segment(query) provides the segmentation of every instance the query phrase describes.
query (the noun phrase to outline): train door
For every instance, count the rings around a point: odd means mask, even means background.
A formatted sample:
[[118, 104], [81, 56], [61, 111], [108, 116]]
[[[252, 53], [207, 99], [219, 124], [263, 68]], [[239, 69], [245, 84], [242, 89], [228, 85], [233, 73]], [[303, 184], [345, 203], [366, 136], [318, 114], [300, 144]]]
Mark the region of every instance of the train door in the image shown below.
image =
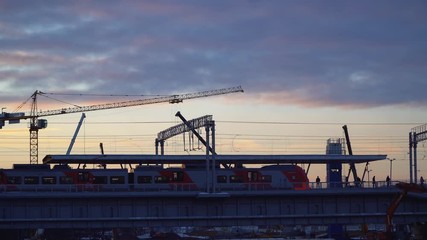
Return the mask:
[[181, 171], [174, 171], [172, 175], [172, 178], [173, 182], [183, 182], [184, 180], [184, 173]]
[[6, 177], [3, 171], [1, 171], [0, 174], [0, 184], [5, 184], [6, 182]]
[[258, 182], [259, 173], [255, 171], [248, 171], [248, 182]]
[[80, 184], [84, 184], [91, 183], [92, 181], [91, 177], [90, 176], [89, 172], [78, 172], [77, 177], [77, 183]]
[[132, 191], [134, 190], [135, 177], [134, 172], [130, 172], [129, 174], [128, 172], [128, 182], [129, 186]]

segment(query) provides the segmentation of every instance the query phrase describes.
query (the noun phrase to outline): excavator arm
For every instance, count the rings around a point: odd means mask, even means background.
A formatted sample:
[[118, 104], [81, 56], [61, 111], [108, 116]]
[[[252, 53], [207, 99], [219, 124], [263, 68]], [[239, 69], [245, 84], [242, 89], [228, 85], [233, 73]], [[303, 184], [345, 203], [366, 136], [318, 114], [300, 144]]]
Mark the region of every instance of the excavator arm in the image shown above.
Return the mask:
[[396, 184], [397, 189], [398, 188], [402, 190], [401, 191], [394, 199], [390, 205], [387, 210], [386, 219], [386, 230], [388, 234], [391, 234], [393, 226], [392, 221], [392, 219], [396, 210], [404, 198], [407, 196], [408, 192], [412, 192], [421, 193], [426, 192], [426, 188], [422, 185], [420, 185], [413, 183], [407, 183], [401, 182]]

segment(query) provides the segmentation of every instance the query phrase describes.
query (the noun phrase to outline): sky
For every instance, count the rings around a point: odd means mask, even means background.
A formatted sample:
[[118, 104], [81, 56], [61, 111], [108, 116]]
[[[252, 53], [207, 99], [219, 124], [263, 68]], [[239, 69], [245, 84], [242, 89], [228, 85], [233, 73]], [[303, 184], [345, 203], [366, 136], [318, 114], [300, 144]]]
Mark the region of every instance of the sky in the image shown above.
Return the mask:
[[[173, 115], [180, 110], [187, 119], [211, 114], [216, 122], [217, 150], [222, 153], [249, 154], [324, 154], [327, 138], [343, 138], [342, 125], [348, 124], [355, 154], [386, 154], [397, 161], [384, 161], [370, 165], [370, 174], [384, 180], [391, 166], [396, 179], [409, 179], [408, 146], [408, 134], [411, 128], [426, 123], [427, 80], [427, 3], [423, 1], [274, 1], [241, 0], [231, 1], [46, 1], [0, 0], [0, 106], [4, 112], [13, 112], [37, 90], [50, 94], [39, 96], [38, 109], [45, 110], [194, 92], [238, 86], [242, 86], [245, 92], [191, 100], [178, 105], [158, 104], [89, 113], [72, 153], [99, 153], [99, 141], [112, 153], [154, 153], [154, 141], [156, 133], [181, 122]], [[39, 159], [48, 154], [61, 154], [65, 152], [79, 120], [80, 114], [48, 117], [49, 127], [39, 132]], [[9, 167], [14, 163], [28, 163], [28, 120], [14, 125], [6, 124], [0, 131], [0, 166]], [[167, 143], [168, 152], [172, 154], [204, 154], [197, 143], [189, 147], [189, 136], [180, 136]], [[426, 148], [422, 142], [418, 149], [419, 160], [418, 175], [427, 175]], [[310, 168], [309, 177], [325, 176], [324, 165]], [[16, 111], [30, 111], [29, 101]]]

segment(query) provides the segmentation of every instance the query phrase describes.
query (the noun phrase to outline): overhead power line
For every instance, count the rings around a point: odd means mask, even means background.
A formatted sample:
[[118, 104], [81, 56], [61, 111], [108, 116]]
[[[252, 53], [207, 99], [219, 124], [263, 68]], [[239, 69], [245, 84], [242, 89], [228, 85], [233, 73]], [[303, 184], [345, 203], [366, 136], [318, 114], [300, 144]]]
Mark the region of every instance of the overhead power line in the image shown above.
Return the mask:
[[[262, 121], [241, 121], [217, 120], [214, 122], [219, 123], [244, 124], [260, 124], [269, 125], [267, 124], [276, 125], [345, 125], [343, 124], [352, 125], [375, 126], [406, 126], [420, 125], [425, 123], [405, 122], [388, 122], [390, 123], [384, 122], [380, 123], [376, 122], [345, 122], [347, 123], [341, 122], [284, 122]], [[177, 122], [171, 121], [95, 121], [93, 122], [87, 121], [86, 124], [173, 124]], [[69, 122], [63, 122], [65, 121], [58, 122], [52, 121], [49, 123], [60, 124], [74, 124], [76, 123], [71, 121]]]
[[375, 122], [289, 122], [267, 121], [230, 121], [226, 120], [224, 121], [215, 121], [217, 122], [226, 123], [247, 124], [269, 124], [290, 125], [341, 125], [345, 124], [350, 125], [371, 125], [375, 126], [382, 125], [388, 126], [388, 125], [392, 126], [397, 125], [419, 125], [424, 123], [397, 122], [381, 122], [383, 123]]

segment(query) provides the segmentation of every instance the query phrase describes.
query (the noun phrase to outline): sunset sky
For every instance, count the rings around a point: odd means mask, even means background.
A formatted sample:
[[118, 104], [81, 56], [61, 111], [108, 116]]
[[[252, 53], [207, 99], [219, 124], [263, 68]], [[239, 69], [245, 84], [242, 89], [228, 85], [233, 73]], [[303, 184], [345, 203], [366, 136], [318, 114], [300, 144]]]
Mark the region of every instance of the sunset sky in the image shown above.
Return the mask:
[[[174, 115], [179, 110], [188, 119], [211, 114], [216, 122], [217, 152], [231, 154], [324, 154], [327, 139], [344, 137], [342, 125], [348, 124], [354, 154], [387, 154], [393, 161], [393, 179], [409, 179], [408, 146], [408, 134], [412, 128], [427, 122], [427, 1], [256, 1], [199, 1], [38, 1], [2, 0], [0, 4], [0, 107], [6, 112], [13, 112], [37, 90], [50, 94], [39, 97], [38, 108], [43, 110], [195, 92], [241, 85], [245, 92], [191, 100], [178, 104], [157, 104], [111, 110], [89, 112], [72, 153], [99, 153], [99, 143], [103, 142], [106, 153], [153, 154], [156, 133], [181, 122]], [[47, 154], [65, 154], [81, 114], [68, 115], [47, 117], [49, 126], [39, 132], [39, 160]], [[28, 120], [14, 125], [7, 124], [0, 131], [0, 167], [11, 167], [13, 163], [29, 163], [29, 145]], [[202, 150], [188, 151], [188, 135], [184, 146], [183, 137], [179, 136], [167, 142], [167, 154], [204, 154]], [[376, 175], [377, 182], [389, 174], [390, 160], [370, 164], [371, 176]], [[418, 150], [418, 175], [427, 176], [427, 146], [420, 142]], [[324, 166], [310, 167], [310, 180], [319, 175], [324, 179]], [[30, 111], [30, 101], [17, 111]]]

